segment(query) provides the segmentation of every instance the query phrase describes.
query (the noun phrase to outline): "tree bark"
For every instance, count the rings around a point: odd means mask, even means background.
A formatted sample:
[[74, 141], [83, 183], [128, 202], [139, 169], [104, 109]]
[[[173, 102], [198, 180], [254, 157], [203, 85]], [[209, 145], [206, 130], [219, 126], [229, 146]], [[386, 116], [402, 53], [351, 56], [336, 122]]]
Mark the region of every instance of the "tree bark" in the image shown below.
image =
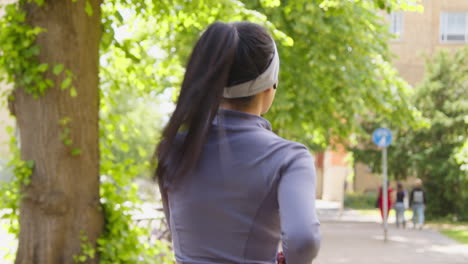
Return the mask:
[[[94, 13], [89, 17], [85, 11], [85, 0], [46, 0], [44, 6], [39, 7], [32, 3], [25, 4], [28, 24], [45, 28], [46, 32], [38, 35], [37, 44], [42, 48], [39, 57], [40, 62], [49, 64], [50, 69], [57, 64], [62, 64], [74, 74], [73, 84], [78, 92], [77, 97], [70, 97], [70, 90], [61, 91], [60, 84], [66, 76], [62, 73], [58, 77], [48, 72], [47, 77], [55, 82], [55, 86], [51, 88], [42, 96], [36, 99], [19, 87], [15, 89], [13, 106], [20, 132], [21, 156], [23, 160], [33, 160], [35, 164], [30, 185], [22, 187], [24, 195], [20, 205], [20, 225], [19, 244], [15, 264], [60, 264], [75, 263], [72, 256], [81, 254], [81, 231], [92, 245], [96, 245], [96, 240], [102, 232], [104, 219], [99, 200], [99, 130], [98, 126], [99, 94], [98, 86], [99, 50], [101, 27], [100, 0], [89, 0]], [[70, 132], [71, 145], [66, 145], [60, 137], [66, 134], [65, 127], [69, 128]], [[72, 148], [80, 148], [81, 155], [72, 155]], [[70, 121], [64, 126], [58, 122], [67, 117]], [[89, 263], [98, 263], [98, 257], [85, 261]]]

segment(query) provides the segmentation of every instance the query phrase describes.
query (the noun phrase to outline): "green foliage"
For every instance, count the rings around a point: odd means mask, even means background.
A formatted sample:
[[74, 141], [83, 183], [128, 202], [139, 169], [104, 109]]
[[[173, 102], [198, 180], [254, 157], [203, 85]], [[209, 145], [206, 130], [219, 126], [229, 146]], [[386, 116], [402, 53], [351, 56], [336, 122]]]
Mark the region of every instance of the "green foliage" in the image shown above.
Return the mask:
[[88, 1], [90, 0], [86, 0], [85, 5], [85, 12], [86, 12], [88, 16], [92, 16], [93, 14], [93, 9], [90, 2]]
[[[63, 90], [69, 89], [70, 95], [72, 97], [76, 97], [77, 95], [76, 87], [72, 85], [72, 84], [75, 78], [76, 79], [74, 75], [70, 70], [66, 69], [64, 72], [64, 78], [60, 85], [60, 89]], [[55, 73], [53, 74], [59, 75], [63, 70], [63, 65], [61, 64], [59, 64], [55, 66], [53, 72]]]
[[266, 8], [272, 8], [277, 7], [281, 5], [281, 1], [279, 0], [260, 0], [261, 5]]
[[100, 122], [101, 176], [102, 174], [100, 190], [106, 221], [105, 231], [98, 241], [98, 248], [101, 263], [173, 263], [169, 243], [165, 241], [157, 241], [155, 245], [141, 239], [149, 235], [152, 231], [138, 226], [132, 219], [132, 214], [138, 211], [141, 202], [137, 186], [133, 182], [136, 177], [148, 177], [150, 173], [149, 166], [150, 156], [156, 143], [156, 136], [160, 126], [160, 116], [155, 112], [156, 108], [157, 98], [150, 95], [146, 99], [141, 97], [142, 92], [132, 86], [132, 81], [128, 81], [126, 75], [117, 74], [121, 66], [133, 63], [124, 59], [116, 60], [116, 64], [109, 65], [101, 71], [102, 75], [101, 117]]
[[371, 209], [375, 208], [377, 197], [377, 193], [375, 192], [368, 192], [364, 193], [352, 193], [346, 194], [344, 201], [344, 207], [346, 208], [361, 209]]
[[[0, 7], [4, 9], [5, 15], [0, 18], [0, 55], [0, 81], [5, 80], [9, 83], [14, 83], [16, 87], [20, 87], [30, 94], [37, 98], [44, 95], [47, 89], [54, 85], [51, 79], [45, 78], [45, 74], [49, 71], [49, 65], [44, 63], [40, 63], [37, 58], [40, 52], [40, 47], [34, 43], [38, 34], [45, 33], [45, 30], [39, 27], [33, 27], [27, 24], [25, 11], [21, 7], [27, 1], [23, 0]], [[70, 87], [74, 77], [71, 71], [65, 70], [66, 75], [61, 84], [61, 89], [64, 90]], [[64, 69], [63, 64], [56, 64], [52, 70], [52, 74], [59, 75]], [[39, 7], [44, 4], [44, 0], [28, 0], [27, 2], [35, 2]], [[76, 96], [76, 88], [71, 87], [70, 94], [72, 97]]]
[[[400, 128], [393, 126], [389, 126], [383, 125], [392, 131], [393, 137], [392, 144], [387, 149], [388, 175], [390, 179], [397, 180], [403, 180], [410, 176], [415, 175], [414, 163], [412, 159], [408, 159], [408, 155], [412, 155], [413, 151], [413, 139], [408, 136], [414, 129], [404, 127]], [[365, 132], [357, 138], [359, 145], [352, 145], [347, 149], [352, 152], [356, 161], [366, 163], [374, 173], [381, 173], [382, 157], [382, 152], [380, 148], [376, 147], [372, 140], [372, 133], [378, 128], [382, 126], [382, 123], [377, 121], [366, 121], [362, 123]], [[419, 126], [415, 129], [421, 129], [425, 126]], [[422, 123], [424, 125], [428, 124]]]
[[[428, 195], [427, 213], [430, 218], [436, 218], [452, 216], [462, 220], [468, 219], [468, 160], [467, 156], [468, 114], [468, 48], [464, 48], [452, 55], [446, 51], [441, 51], [436, 54], [433, 59], [427, 62], [427, 69], [423, 82], [416, 88], [416, 92], [413, 98], [414, 104], [420, 111], [427, 124], [415, 130], [406, 128], [392, 129], [396, 135], [395, 141], [389, 149], [389, 173], [397, 179], [403, 179], [408, 176], [415, 175], [422, 178]], [[367, 140], [363, 138], [364, 144], [353, 149], [355, 160], [370, 163], [375, 171], [380, 171], [380, 152], [372, 146], [369, 135]], [[369, 122], [369, 133], [380, 123], [374, 120], [374, 122]]]
[[462, 173], [467, 173], [468, 171], [468, 140], [465, 140], [465, 144], [464, 142], [463, 146], [459, 147], [454, 150], [454, 157], [456, 161], [460, 166], [460, 171], [461, 169]]
[[[140, 175], [149, 166], [148, 162], [142, 162], [140, 158], [130, 155], [123, 160], [121, 156], [115, 155], [114, 151], [119, 148], [125, 152], [129, 147], [124, 145], [125, 140], [117, 137], [118, 131], [114, 130], [114, 126], [101, 126], [101, 133], [107, 136], [101, 138], [101, 178], [100, 193], [106, 221], [105, 229], [98, 241], [98, 251], [100, 255], [100, 263], [174, 263], [172, 254], [169, 243], [164, 241], [157, 241], [156, 244], [150, 244], [142, 238], [149, 236], [151, 230], [138, 226], [132, 219], [132, 214], [140, 209], [141, 202], [138, 195], [138, 189], [135, 183], [132, 182], [136, 176]], [[112, 119], [115, 118], [125, 122], [126, 116], [119, 114], [109, 114], [108, 118]], [[103, 125], [108, 119], [102, 118]], [[130, 126], [128, 130], [132, 131]], [[105, 101], [101, 103], [109, 103]]]
[[423, 7], [417, 3], [421, 3], [421, 0], [420, 0], [373, 0], [373, 4], [380, 9], [384, 10], [389, 13], [394, 10], [399, 10], [418, 11], [422, 11]]
[[[122, 4], [108, 3], [109, 12], [105, 17], [105, 32], [103, 38], [103, 49], [110, 47], [118, 49], [136, 64], [122, 69], [135, 83], [135, 87], [150, 87], [157, 91], [175, 87], [174, 94], [178, 92], [185, 62], [199, 33], [211, 22], [218, 20], [227, 22], [246, 19], [266, 25], [278, 41], [282, 63], [279, 89], [275, 103], [268, 117], [277, 131], [283, 136], [304, 142], [314, 149], [321, 149], [329, 143], [331, 138], [348, 140], [349, 134], [362, 132], [359, 119], [367, 115], [383, 116], [399, 126], [414, 125], [414, 111], [407, 100], [410, 90], [391, 65], [387, 42], [390, 36], [387, 26], [379, 14], [375, 4], [367, 1], [248, 1], [242, 2], [225, 0], [213, 2], [199, 1], [160, 1], [156, 4], [149, 1], [135, 3], [130, 16]], [[114, 39], [115, 30], [121, 27], [132, 33], [129, 37], [118, 40]], [[402, 8], [394, 1], [388, 1], [390, 8]], [[147, 79], [147, 72], [156, 73], [157, 78]], [[156, 23], [158, 27], [149, 26]]]
[[429, 201], [427, 208], [429, 216], [441, 216], [453, 214], [464, 220], [468, 219], [468, 171], [464, 170], [466, 166], [466, 159], [462, 158], [467, 140], [468, 130], [468, 99], [467, 95], [468, 87], [468, 48], [464, 48], [452, 55], [446, 51], [441, 51], [435, 55], [433, 61], [427, 64], [426, 76], [417, 91], [415, 102], [417, 107], [421, 110], [425, 118], [430, 119], [431, 127], [412, 133], [415, 145], [413, 157], [418, 175], [424, 180], [427, 191], [432, 197], [438, 197]]
[[96, 251], [94, 247], [91, 242], [89, 242], [88, 238], [83, 230], [80, 232], [81, 248], [81, 252], [79, 255], [75, 255], [73, 256], [73, 260], [77, 263], [83, 263], [87, 261], [89, 259], [94, 259], [96, 254]]
[[72, 132], [69, 125], [72, 121], [70, 117], [65, 117], [61, 119], [58, 122], [61, 128], [60, 139], [63, 143], [64, 145], [68, 147], [72, 156], [77, 156], [81, 155], [81, 149], [76, 147], [73, 147], [73, 141], [71, 137]]
[[53, 70], [53, 74], [58, 75], [63, 71], [64, 67], [64, 65], [62, 64], [58, 64], [54, 66]]
[[[390, 61], [391, 57], [387, 45], [389, 39], [388, 26], [373, 1], [333, 1], [315, 0], [313, 1], [282, 1], [278, 8], [265, 8], [261, 5], [262, 1], [244, 1], [247, 7], [263, 12], [277, 28], [293, 39], [294, 44], [291, 48], [282, 43], [278, 46], [281, 59], [280, 81], [274, 105], [267, 117], [278, 132], [285, 137], [305, 142], [312, 148], [317, 150], [326, 147], [331, 142], [348, 141], [351, 134], [363, 132], [360, 121], [363, 116], [373, 115], [386, 118], [398, 126], [414, 125], [414, 112], [409, 106], [408, 96], [410, 92], [408, 84], [400, 78]], [[385, 8], [402, 8], [394, 1], [385, 1], [390, 4]]]
[[19, 221], [18, 217], [19, 213], [19, 207], [22, 196], [21, 189], [23, 186], [27, 186], [30, 182], [30, 177], [34, 168], [34, 161], [29, 160], [27, 161], [22, 160], [20, 156], [20, 152], [17, 140], [13, 135], [14, 131], [13, 127], [8, 127], [7, 132], [11, 135], [9, 144], [12, 157], [7, 165], [13, 172], [15, 176], [11, 181], [0, 183], [0, 191], [2, 194], [2, 198], [0, 201], [0, 208], [5, 209], [6, 213], [1, 216], [8, 221], [8, 232], [18, 237], [19, 233]]
[[69, 117], [65, 117], [59, 121], [60, 126], [61, 124], [62, 132], [60, 136], [61, 141], [67, 146], [69, 146], [72, 144], [72, 140], [70, 134], [71, 134], [69, 126], [68, 126], [71, 120]]
[[[44, 94], [47, 89], [54, 85], [51, 80], [44, 78], [44, 74], [49, 68], [47, 64], [41, 64], [37, 58], [40, 52], [40, 47], [35, 44], [35, 40], [38, 34], [45, 31], [38, 27], [32, 27], [26, 23], [26, 15], [24, 11], [20, 9], [20, 3], [15, 3], [4, 6], [5, 14], [0, 20], [0, 81], [5, 77], [7, 82], [15, 83], [15, 87], [21, 87], [27, 92], [31, 94], [36, 98]], [[44, 1], [35, 1], [39, 4]]]

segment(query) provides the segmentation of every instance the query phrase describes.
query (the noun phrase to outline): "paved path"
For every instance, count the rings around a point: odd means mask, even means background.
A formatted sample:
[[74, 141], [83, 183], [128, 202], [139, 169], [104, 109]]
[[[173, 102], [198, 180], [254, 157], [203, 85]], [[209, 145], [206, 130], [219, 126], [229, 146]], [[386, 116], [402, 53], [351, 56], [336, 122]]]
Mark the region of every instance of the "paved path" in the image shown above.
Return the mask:
[[398, 264], [468, 264], [468, 246], [456, 242], [433, 230], [427, 229], [422, 230], [406, 229], [397, 229], [394, 224], [394, 218], [389, 218], [389, 241], [384, 243], [380, 215], [362, 215], [353, 210], [340, 210], [340, 203], [317, 201], [318, 214], [322, 224], [322, 247], [318, 257], [314, 264]]
[[468, 247], [460, 244], [446, 237], [435, 231], [429, 230], [397, 229], [394, 227], [390, 227], [389, 232], [389, 241], [384, 244], [381, 225], [376, 223], [352, 222], [328, 222], [326, 221], [322, 223], [322, 247], [318, 257], [314, 264], [388, 264], [392, 263], [399, 264], [468, 264]]

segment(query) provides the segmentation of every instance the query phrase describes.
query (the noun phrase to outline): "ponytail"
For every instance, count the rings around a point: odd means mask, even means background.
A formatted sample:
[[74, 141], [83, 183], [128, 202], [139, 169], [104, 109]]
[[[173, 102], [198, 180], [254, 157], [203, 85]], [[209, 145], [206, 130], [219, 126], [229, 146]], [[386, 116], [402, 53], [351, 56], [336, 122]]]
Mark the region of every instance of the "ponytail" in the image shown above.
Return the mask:
[[158, 160], [158, 165], [155, 176], [161, 187], [165, 189], [172, 183], [186, 174], [195, 167], [206, 140], [209, 128], [217, 112], [221, 102], [224, 88], [228, 83], [230, 73], [236, 54], [239, 38], [237, 31], [232, 25], [218, 22], [208, 27], [196, 44], [190, 57], [175, 110], [162, 134], [162, 139], [157, 147], [155, 156]]

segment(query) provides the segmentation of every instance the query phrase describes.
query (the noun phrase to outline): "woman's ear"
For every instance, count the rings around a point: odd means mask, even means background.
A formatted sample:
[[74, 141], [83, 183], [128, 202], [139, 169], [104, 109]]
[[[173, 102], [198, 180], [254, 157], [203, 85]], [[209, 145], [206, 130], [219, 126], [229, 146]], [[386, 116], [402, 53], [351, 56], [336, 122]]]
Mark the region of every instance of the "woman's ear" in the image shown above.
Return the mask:
[[269, 93], [274, 91], [275, 89], [273, 86], [263, 91], [263, 93]]
[[265, 114], [268, 111], [272, 104], [275, 96], [276, 90], [273, 88], [275, 87], [270, 87], [262, 92], [262, 109], [261, 114]]

